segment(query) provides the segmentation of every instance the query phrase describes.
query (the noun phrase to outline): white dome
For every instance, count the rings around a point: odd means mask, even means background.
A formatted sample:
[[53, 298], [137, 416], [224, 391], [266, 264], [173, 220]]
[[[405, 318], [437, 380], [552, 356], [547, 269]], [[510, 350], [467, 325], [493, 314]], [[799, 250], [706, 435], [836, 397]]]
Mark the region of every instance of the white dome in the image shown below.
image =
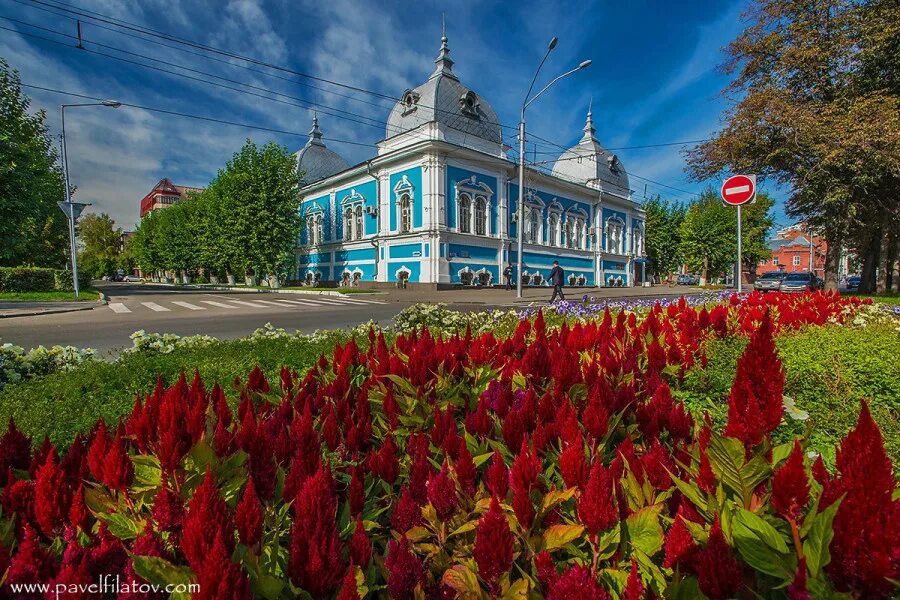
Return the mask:
[[589, 109], [584, 130], [584, 135], [577, 145], [565, 151], [555, 163], [552, 172], [554, 176], [619, 194], [627, 197], [630, 191], [628, 175], [617, 156], [604, 149], [595, 135], [595, 131], [592, 120], [592, 113]]
[[502, 131], [496, 114], [490, 105], [471, 90], [462, 85], [452, 69], [453, 62], [449, 55], [446, 36], [444, 36], [434, 72], [425, 83], [413, 89], [405, 91], [391, 112], [387, 123], [386, 138], [390, 138], [433, 121], [469, 135], [498, 144], [502, 144]]

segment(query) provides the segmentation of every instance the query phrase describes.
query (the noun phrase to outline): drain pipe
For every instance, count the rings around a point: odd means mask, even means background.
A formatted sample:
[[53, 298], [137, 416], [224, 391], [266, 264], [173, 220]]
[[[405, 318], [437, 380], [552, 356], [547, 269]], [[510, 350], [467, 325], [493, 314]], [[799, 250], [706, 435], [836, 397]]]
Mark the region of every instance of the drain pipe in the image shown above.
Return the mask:
[[366, 162], [367, 173], [375, 180], [376, 186], [376, 211], [375, 215], [376, 219], [376, 233], [374, 238], [369, 241], [373, 247], [375, 251], [375, 281], [377, 282], [379, 267], [379, 238], [380, 232], [381, 206], [380, 181], [372, 169], [372, 158]]

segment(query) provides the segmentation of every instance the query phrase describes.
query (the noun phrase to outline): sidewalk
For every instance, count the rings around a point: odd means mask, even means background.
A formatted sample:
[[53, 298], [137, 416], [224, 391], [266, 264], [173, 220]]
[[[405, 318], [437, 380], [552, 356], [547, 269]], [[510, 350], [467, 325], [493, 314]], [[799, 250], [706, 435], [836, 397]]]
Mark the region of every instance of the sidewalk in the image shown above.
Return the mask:
[[[391, 302], [464, 304], [505, 305], [527, 304], [535, 302], [548, 302], [552, 295], [552, 287], [525, 287], [523, 291], [523, 298], [517, 299], [515, 290], [508, 291], [504, 288], [477, 288], [439, 291], [412, 289], [398, 289], [386, 290], [379, 300]], [[685, 286], [662, 286], [650, 287], [599, 288], [595, 287], [563, 287], [567, 299], [580, 302], [584, 295], [598, 299], [635, 298], [658, 298], [697, 294], [704, 292], [700, 288]]]
[[102, 304], [96, 301], [70, 302], [40, 302], [18, 301], [7, 301], [5, 302], [0, 302], [0, 319], [4, 318], [33, 316], [90, 310]]

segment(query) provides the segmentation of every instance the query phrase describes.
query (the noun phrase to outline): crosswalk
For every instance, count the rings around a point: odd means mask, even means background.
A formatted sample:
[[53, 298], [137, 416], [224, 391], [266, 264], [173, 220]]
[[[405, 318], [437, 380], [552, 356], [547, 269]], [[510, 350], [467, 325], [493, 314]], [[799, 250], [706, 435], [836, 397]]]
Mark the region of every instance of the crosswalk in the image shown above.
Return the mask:
[[177, 311], [189, 312], [222, 309], [229, 311], [236, 311], [254, 309], [260, 310], [317, 308], [332, 307], [360, 308], [366, 305], [386, 304], [384, 301], [372, 299], [342, 296], [332, 296], [302, 297], [298, 296], [294, 298], [279, 298], [263, 299], [254, 296], [252, 300], [218, 296], [219, 300], [197, 300], [192, 297], [193, 302], [178, 300], [141, 301], [137, 300], [125, 302], [109, 302], [108, 307], [113, 314], [121, 314], [146, 311], [157, 313]]

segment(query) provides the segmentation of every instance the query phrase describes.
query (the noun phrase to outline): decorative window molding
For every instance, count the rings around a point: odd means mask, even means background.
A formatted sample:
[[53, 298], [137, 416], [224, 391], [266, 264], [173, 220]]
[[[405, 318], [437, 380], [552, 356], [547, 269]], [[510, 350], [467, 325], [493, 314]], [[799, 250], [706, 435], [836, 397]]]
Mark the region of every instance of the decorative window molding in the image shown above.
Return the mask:
[[395, 199], [398, 230], [401, 233], [408, 233], [412, 231], [413, 227], [413, 222], [412, 217], [415, 194], [414, 195], [415, 188], [409, 180], [407, 175], [402, 175], [401, 179], [397, 182], [393, 189]]
[[345, 241], [358, 240], [362, 239], [364, 235], [363, 218], [363, 206], [365, 202], [365, 197], [358, 193], [355, 189], [351, 189], [351, 193], [346, 197], [342, 199], [340, 203], [343, 220], [343, 232], [342, 239]]
[[405, 116], [416, 111], [420, 95], [411, 89], [407, 89], [401, 96], [401, 103], [403, 107], [402, 115]]
[[606, 251], [611, 253], [620, 254], [624, 254], [623, 244], [624, 240], [625, 224], [623, 220], [615, 215], [606, 219]]
[[461, 112], [468, 117], [476, 119], [480, 119], [480, 101], [477, 95], [472, 91], [470, 90], [461, 95], [459, 102], [460, 104]]
[[410, 279], [412, 272], [407, 266], [403, 265], [395, 271], [395, 276], [398, 281], [407, 281]]
[[[469, 178], [455, 183], [457, 214], [457, 230], [461, 233], [474, 233], [478, 235], [491, 236], [493, 233], [490, 226], [491, 203], [494, 192], [487, 184], [477, 181], [477, 177], [474, 175]], [[479, 220], [478, 201], [484, 201], [484, 210], [483, 219]], [[468, 203], [463, 202], [468, 198]]]
[[634, 255], [639, 256], [643, 256], [645, 243], [645, 234], [643, 226], [638, 225], [633, 228], [632, 239], [632, 250]]
[[458, 228], [461, 233], [471, 233], [472, 229], [472, 200], [470, 195], [466, 193], [461, 193], [458, 197]]
[[480, 235], [484, 236], [489, 234], [489, 223], [488, 219], [489, 213], [489, 204], [487, 199], [484, 196], [480, 195], [475, 197], [474, 206], [475, 206], [474, 213], [474, 228], [476, 235]]

